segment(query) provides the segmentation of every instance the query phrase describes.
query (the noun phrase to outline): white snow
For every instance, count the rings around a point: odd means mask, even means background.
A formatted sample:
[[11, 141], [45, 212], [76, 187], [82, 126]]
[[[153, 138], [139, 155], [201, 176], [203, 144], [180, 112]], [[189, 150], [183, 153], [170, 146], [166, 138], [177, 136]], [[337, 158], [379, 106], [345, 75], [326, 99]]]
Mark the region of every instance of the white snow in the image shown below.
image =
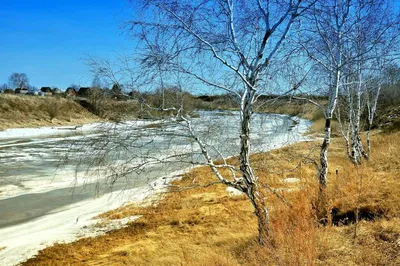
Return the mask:
[[[91, 179], [85, 178], [83, 174], [78, 175], [78, 174], [75, 175], [73, 170], [67, 170], [63, 169], [65, 170], [60, 170], [54, 174], [44, 175], [40, 177], [27, 175], [24, 175], [23, 180], [19, 180], [19, 186], [10, 184], [6, 185], [0, 186], [0, 200], [4, 199], [18, 196], [29, 193], [42, 193], [62, 188], [84, 185], [89, 183], [98, 182], [105, 178], [99, 176], [95, 179]], [[8, 178], [12, 179], [13, 177]]]
[[41, 137], [48, 136], [60, 136], [67, 135], [73, 133], [79, 134], [83, 133], [97, 130], [103, 128], [116, 126], [117, 127], [125, 127], [134, 125], [137, 126], [143, 126], [151, 124], [157, 122], [151, 121], [136, 120], [134, 121], [128, 121], [120, 124], [116, 124], [108, 122], [101, 122], [85, 124], [81, 126], [63, 126], [51, 127], [29, 128], [19, 128], [7, 129], [3, 131], [0, 131], [0, 140], [6, 139], [23, 138]]
[[292, 184], [292, 183], [296, 183], [300, 182], [300, 179], [298, 178], [292, 177], [288, 177], [290, 178], [286, 178], [282, 179], [282, 182]]
[[227, 187], [226, 190], [230, 196], [239, 196], [243, 195], [243, 192], [240, 191], [232, 187]]
[[9, 197], [11, 195], [15, 195], [19, 193], [22, 193], [23, 189], [24, 188], [15, 185], [9, 184], [10, 185], [5, 185], [0, 187], [0, 200]]
[[3, 131], [0, 131], [0, 139], [23, 138], [39, 137], [53, 135], [62, 135], [69, 134], [72, 132], [83, 132], [92, 130], [97, 127], [101, 123], [91, 123], [93, 124], [88, 124], [81, 127], [77, 127], [75, 131], [74, 126], [66, 127], [51, 127], [29, 128], [23, 128], [7, 129]]

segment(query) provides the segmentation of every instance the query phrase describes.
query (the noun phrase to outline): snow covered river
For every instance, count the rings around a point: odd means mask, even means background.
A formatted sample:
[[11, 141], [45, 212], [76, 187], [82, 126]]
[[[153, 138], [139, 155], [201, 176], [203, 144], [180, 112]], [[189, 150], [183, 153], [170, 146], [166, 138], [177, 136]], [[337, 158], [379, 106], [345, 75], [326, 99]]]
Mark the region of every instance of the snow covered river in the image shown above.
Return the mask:
[[[139, 201], [154, 193], [154, 188], [162, 188], [167, 176], [171, 176], [203, 161], [197, 145], [190, 138], [184, 122], [166, 121], [132, 121], [118, 124], [106, 123], [91, 124], [76, 128], [72, 127], [28, 129], [14, 129], [0, 132], [0, 265], [13, 265], [33, 255], [40, 249], [56, 241], [71, 241], [85, 234], [81, 229], [91, 223], [91, 218], [100, 213], [120, 206], [125, 202]], [[202, 138], [213, 155], [227, 157], [237, 155], [239, 141], [238, 112], [215, 112], [199, 111], [200, 117], [192, 119], [194, 131]], [[251, 152], [264, 151], [306, 139], [302, 134], [308, 129], [309, 121], [281, 115], [269, 114], [255, 114], [252, 124], [252, 141]]]

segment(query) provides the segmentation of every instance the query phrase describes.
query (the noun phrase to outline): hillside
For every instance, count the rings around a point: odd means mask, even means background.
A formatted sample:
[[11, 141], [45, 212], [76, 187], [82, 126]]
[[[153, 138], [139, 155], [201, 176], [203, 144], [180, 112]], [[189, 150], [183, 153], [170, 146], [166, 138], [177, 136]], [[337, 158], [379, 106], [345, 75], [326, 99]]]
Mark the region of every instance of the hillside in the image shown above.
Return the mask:
[[99, 118], [91, 113], [73, 100], [55, 97], [46, 97], [26, 96], [16, 95], [0, 94], [0, 130], [11, 128], [32, 127], [49, 126], [70, 125], [83, 124], [99, 120]]

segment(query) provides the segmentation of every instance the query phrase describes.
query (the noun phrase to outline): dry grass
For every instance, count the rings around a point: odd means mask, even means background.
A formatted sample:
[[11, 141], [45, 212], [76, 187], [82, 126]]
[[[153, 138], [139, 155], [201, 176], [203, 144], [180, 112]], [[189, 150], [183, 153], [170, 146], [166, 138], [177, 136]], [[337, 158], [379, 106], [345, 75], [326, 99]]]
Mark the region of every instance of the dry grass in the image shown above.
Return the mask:
[[0, 94], [0, 131], [8, 128], [31, 127], [48, 126], [81, 124], [99, 120], [99, 119], [75, 102], [68, 99], [52, 97], [43, 97], [19, 95], [14, 95]]
[[133, 101], [124, 101], [106, 100], [103, 104], [104, 113], [101, 116], [109, 120], [115, 121], [119, 121], [128, 119], [137, 118], [139, 113], [140, 113], [140, 105], [137, 103]]
[[[355, 225], [341, 226], [321, 226], [315, 221], [313, 205], [316, 193], [316, 183], [315, 170], [312, 165], [299, 162], [306, 156], [316, 159], [319, 143], [300, 143], [272, 152], [252, 155], [253, 164], [263, 183], [280, 191], [281, 195], [293, 206], [289, 206], [270, 193], [265, 200], [270, 207], [274, 234], [274, 245], [262, 247], [257, 245], [257, 225], [252, 208], [245, 196], [229, 196], [222, 185], [167, 194], [158, 204], [146, 207], [128, 206], [102, 215], [103, 218], [118, 219], [133, 215], [143, 216], [123, 229], [111, 232], [101, 237], [83, 239], [71, 244], [57, 244], [40, 252], [38, 256], [28, 261], [23, 265], [218, 265], [222, 266], [241, 265], [400, 265], [400, 181], [400, 133], [388, 135], [374, 135], [372, 160], [356, 168], [346, 159], [342, 141], [338, 139], [333, 140], [330, 152], [330, 165], [328, 195], [330, 207], [339, 208], [341, 212], [353, 211], [358, 207], [381, 213], [381, 217], [373, 221], [362, 221], [357, 224], [357, 236], [354, 240]], [[202, 167], [193, 170], [176, 184], [186, 186], [195, 183], [205, 183], [215, 179], [208, 168]], [[300, 183], [284, 183], [284, 178], [295, 177], [300, 179]]]
[[[319, 118], [315, 120], [313, 120], [313, 122], [309, 129], [308, 133], [311, 134], [321, 134], [323, 133], [325, 128], [325, 124], [326, 120], [323, 118]], [[332, 136], [340, 136], [340, 130], [338, 121], [334, 120], [331, 123], [331, 128]]]
[[[256, 110], [262, 112], [273, 113], [284, 114], [292, 116], [296, 116], [312, 121], [312, 125], [309, 129], [309, 134], [319, 134], [324, 132], [325, 120], [324, 116], [322, 112], [318, 107], [313, 104], [306, 102], [293, 101], [283, 100], [279, 100], [275, 102], [263, 105], [262, 103]], [[338, 122], [335, 120], [333, 120], [331, 126], [332, 133], [335, 137], [340, 135], [339, 126]], [[322, 105], [326, 104], [326, 100], [321, 100], [319, 101]]]
[[257, 111], [273, 113], [285, 114], [289, 115], [302, 117], [302, 118], [314, 121], [324, 117], [320, 109], [314, 105], [310, 103], [306, 102], [291, 101], [284, 99], [280, 100], [275, 101], [277, 102], [264, 104], [261, 101], [261, 105], [256, 109]]

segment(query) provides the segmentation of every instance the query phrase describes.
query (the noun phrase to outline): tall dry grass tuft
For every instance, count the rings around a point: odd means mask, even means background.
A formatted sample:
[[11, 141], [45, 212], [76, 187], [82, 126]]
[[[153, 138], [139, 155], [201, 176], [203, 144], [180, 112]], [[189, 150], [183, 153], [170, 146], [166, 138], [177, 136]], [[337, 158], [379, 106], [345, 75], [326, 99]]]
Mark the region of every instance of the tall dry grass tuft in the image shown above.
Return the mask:
[[345, 156], [335, 156], [332, 160], [334, 170], [337, 170], [337, 174], [331, 174], [330, 186], [328, 191], [332, 206], [338, 208], [343, 212], [353, 211], [358, 208], [376, 214], [377, 218], [381, 217], [390, 218], [397, 217], [400, 213], [400, 188], [399, 184], [400, 178], [400, 151], [399, 147], [400, 139], [400, 133], [389, 135], [374, 135], [374, 141], [375, 147], [373, 147], [370, 161], [365, 161], [359, 166], [355, 166], [350, 163]]
[[282, 203], [273, 205], [271, 214], [273, 230], [273, 244], [265, 247], [257, 245], [255, 242], [250, 245], [243, 256], [243, 261], [247, 261], [246, 265], [313, 265], [317, 257], [317, 250], [316, 246], [317, 238], [317, 225], [315, 222], [315, 215], [308, 195], [304, 193], [294, 193], [296, 194], [291, 201], [292, 206], [288, 206]]
[[[365, 161], [359, 166], [352, 165], [346, 158], [341, 149], [334, 150], [331, 162], [332, 170], [338, 170], [338, 174], [332, 173], [328, 190], [328, 196], [331, 208], [335, 209], [335, 214], [331, 217], [336, 224], [318, 229], [318, 263], [326, 265], [400, 265], [400, 156], [400, 133], [390, 135], [380, 134], [373, 136], [373, 147], [370, 161]], [[342, 146], [339, 140], [335, 140], [335, 147]]]
[[62, 104], [60, 104], [60, 99], [53, 98], [49, 98], [46, 102], [42, 103], [41, 109], [47, 113], [51, 122], [53, 122], [54, 117], [55, 118], [57, 118], [64, 112], [68, 110], [62, 110], [64, 109]]

